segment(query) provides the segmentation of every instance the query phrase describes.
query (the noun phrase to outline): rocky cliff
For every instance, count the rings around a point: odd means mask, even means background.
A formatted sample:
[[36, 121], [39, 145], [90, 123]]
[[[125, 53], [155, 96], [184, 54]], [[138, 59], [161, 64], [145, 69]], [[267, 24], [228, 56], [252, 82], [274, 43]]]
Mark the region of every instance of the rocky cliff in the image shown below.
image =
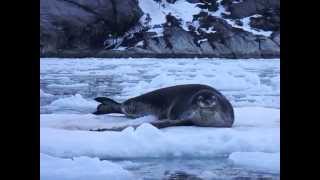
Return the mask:
[[280, 53], [280, 0], [89, 0], [40, 0], [40, 56], [45, 57], [216, 57], [239, 58], [268, 58], [279, 57]]

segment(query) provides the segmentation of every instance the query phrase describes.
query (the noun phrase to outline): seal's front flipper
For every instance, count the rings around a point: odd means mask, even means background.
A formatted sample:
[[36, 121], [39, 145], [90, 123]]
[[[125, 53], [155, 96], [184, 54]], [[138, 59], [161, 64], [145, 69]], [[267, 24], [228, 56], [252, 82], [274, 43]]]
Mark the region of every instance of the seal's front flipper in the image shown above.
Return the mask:
[[[179, 126], [190, 126], [194, 125], [191, 121], [187, 120], [160, 120], [162, 121], [157, 121], [151, 122], [149, 123], [159, 129], [168, 127]], [[128, 127], [133, 127], [135, 129], [141, 125], [141, 124], [137, 125], [131, 125], [115, 127], [108, 128], [94, 129], [90, 129], [90, 131], [96, 131], [100, 132], [105, 131], [121, 131], [127, 128]]]
[[163, 128], [177, 126], [190, 126], [195, 125], [189, 120], [159, 120], [161, 121], [156, 121], [149, 123], [156, 127], [160, 129]]
[[108, 131], [121, 131], [129, 127], [133, 127], [135, 129], [139, 126], [141, 125], [129, 125], [127, 126], [122, 126], [116, 127], [106, 128], [92, 129], [88, 130], [91, 131], [95, 131], [99, 132]]

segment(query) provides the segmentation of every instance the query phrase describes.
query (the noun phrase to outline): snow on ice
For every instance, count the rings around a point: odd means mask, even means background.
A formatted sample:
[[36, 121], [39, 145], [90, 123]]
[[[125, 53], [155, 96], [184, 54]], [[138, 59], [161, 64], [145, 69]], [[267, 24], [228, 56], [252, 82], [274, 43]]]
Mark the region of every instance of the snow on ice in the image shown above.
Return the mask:
[[[123, 117], [111, 117], [107, 115], [97, 117], [91, 114], [75, 115], [68, 114], [64, 115], [41, 114], [41, 152], [58, 157], [70, 157], [84, 156], [106, 158], [125, 158], [158, 157], [211, 157], [225, 155], [235, 152], [254, 152], [258, 151], [265, 152], [279, 152], [279, 110], [267, 108], [248, 107], [244, 108], [236, 108], [235, 111], [236, 122], [233, 128], [213, 128], [191, 127], [172, 127], [159, 130], [146, 122], [135, 130], [129, 127], [121, 132], [91, 132], [86, 130], [90, 129], [99, 128], [112, 125], [114, 126], [123, 125], [123, 121], [128, 123], [129, 120]], [[150, 117], [136, 119], [134, 123], [139, 123], [151, 121], [156, 119]], [[77, 129], [72, 131], [69, 129]]]
[[76, 94], [76, 95], [70, 97], [60, 98], [51, 102], [52, 103], [46, 106], [46, 107], [48, 110], [55, 111], [63, 110], [65, 112], [79, 112], [86, 113], [84, 112], [90, 113], [94, 112], [98, 104], [98, 103], [93, 100], [89, 101], [83, 98], [80, 94]]

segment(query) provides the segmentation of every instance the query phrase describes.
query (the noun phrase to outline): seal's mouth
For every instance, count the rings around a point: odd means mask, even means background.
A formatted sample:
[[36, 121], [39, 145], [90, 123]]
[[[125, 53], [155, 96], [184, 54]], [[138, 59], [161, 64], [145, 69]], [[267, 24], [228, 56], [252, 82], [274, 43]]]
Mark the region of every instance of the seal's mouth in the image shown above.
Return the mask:
[[201, 108], [199, 112], [200, 116], [202, 121], [205, 122], [209, 121], [211, 118], [211, 120], [214, 119], [215, 113], [216, 115], [216, 110], [215, 110], [211, 108]]
[[216, 108], [217, 107], [216, 104], [205, 104], [201, 105], [200, 103], [200, 108], [203, 109], [211, 109], [211, 110]]
[[205, 108], [201, 108], [200, 111], [201, 112], [206, 114], [207, 115], [211, 115], [215, 114], [216, 110], [217, 109], [213, 109], [211, 106], [211, 108], [209, 107]]
[[200, 109], [204, 111], [209, 111], [207, 112], [211, 111], [210, 112], [213, 110], [214, 106], [212, 107], [201, 107]]

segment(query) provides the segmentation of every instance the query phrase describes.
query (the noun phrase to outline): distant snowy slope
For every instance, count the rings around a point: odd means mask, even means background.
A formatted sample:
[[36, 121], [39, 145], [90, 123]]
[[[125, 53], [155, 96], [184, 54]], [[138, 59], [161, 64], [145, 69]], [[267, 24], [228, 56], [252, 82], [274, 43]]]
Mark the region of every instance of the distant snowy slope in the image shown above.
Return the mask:
[[201, 9], [197, 7], [195, 3], [190, 3], [184, 0], [179, 0], [174, 3], [174, 4], [164, 1], [160, 3], [158, 3], [153, 0], [139, 0], [139, 5], [145, 14], [149, 14], [151, 18], [151, 22], [150, 22], [152, 26], [165, 24], [164, 23], [166, 22], [166, 17], [169, 13], [177, 18], [182, 20], [182, 23], [185, 30], [188, 30], [187, 25], [187, 24], [192, 22], [193, 20], [193, 15], [197, 14], [199, 13]]
[[[173, 3], [169, 3], [164, 0], [157, 2], [154, 0], [139, 0], [139, 5], [144, 13], [150, 15], [151, 20], [150, 22], [151, 28], [150, 32], [159, 32], [159, 30], [152, 30], [157, 29], [166, 22], [166, 16], [170, 14], [181, 21], [183, 30], [189, 31], [189, 25], [199, 29], [198, 25], [202, 23], [195, 19], [195, 16], [199, 15], [199, 13], [207, 13], [211, 16], [223, 19], [232, 26], [254, 34], [259, 35], [270, 36], [273, 31], [265, 31], [261, 29], [257, 29], [250, 26], [250, 17], [260, 17], [261, 15], [257, 14], [243, 18], [235, 19], [229, 18], [223, 15], [231, 15], [222, 4], [222, 0], [204, 1], [200, 1], [196, 3], [186, 0], [178, 0]], [[209, 10], [211, 4], [213, 4], [216, 3], [216, 10]], [[242, 23], [241, 25], [237, 24], [236, 21], [241, 21]]]
[[[198, 161], [203, 158], [207, 159], [222, 158], [229, 160], [228, 164], [234, 168], [246, 169], [249, 171], [256, 171], [272, 173], [279, 173], [280, 169], [280, 116], [279, 109], [251, 107], [244, 108], [235, 108], [235, 115], [236, 118], [234, 127], [230, 128], [179, 127], [173, 127], [162, 129], [158, 129], [145, 122], [155, 121], [153, 117], [145, 117], [134, 120], [130, 120], [124, 117], [114, 117], [107, 115], [97, 117], [90, 114], [41, 114], [40, 143], [40, 158], [41, 162], [40, 171], [41, 180], [53, 180], [57, 179], [72, 180], [81, 180], [89, 179], [96, 180], [103, 179], [126, 180], [137, 179], [146, 175], [136, 174], [132, 174], [132, 170], [145, 171], [143, 163], [131, 168], [125, 164], [132, 164], [133, 159], [149, 159], [158, 160], [170, 158], [179, 159], [200, 159]], [[109, 131], [99, 132], [88, 131], [88, 129], [100, 128], [127, 124], [144, 123], [135, 130], [131, 127], [127, 128], [120, 132]], [[129, 159], [127, 163], [117, 163], [113, 161], [117, 159]], [[212, 172], [206, 170], [212, 174], [206, 175], [211, 178], [216, 176]], [[180, 169], [180, 165], [174, 165], [171, 168]], [[170, 169], [169, 167], [156, 170], [161, 172], [164, 169]], [[217, 177], [223, 177], [223, 174]]]

